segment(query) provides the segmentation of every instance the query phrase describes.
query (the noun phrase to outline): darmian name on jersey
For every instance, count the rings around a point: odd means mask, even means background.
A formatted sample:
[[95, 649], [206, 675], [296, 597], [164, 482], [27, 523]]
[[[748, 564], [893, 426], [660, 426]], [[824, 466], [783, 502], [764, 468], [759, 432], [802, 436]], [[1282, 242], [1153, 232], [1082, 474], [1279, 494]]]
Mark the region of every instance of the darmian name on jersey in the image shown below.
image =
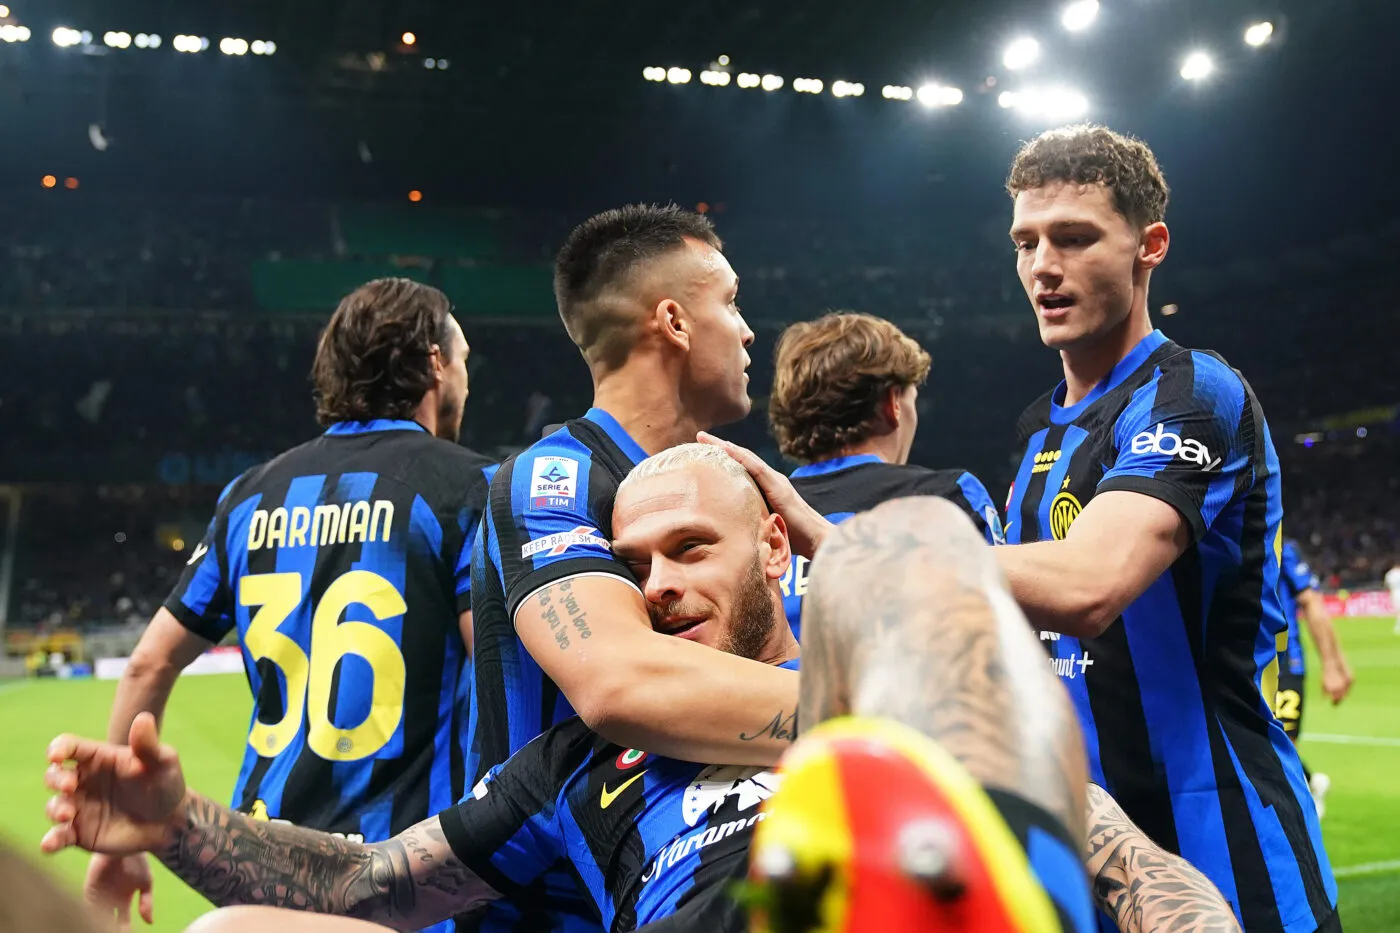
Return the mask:
[[310, 546], [315, 547], [336, 544], [389, 541], [394, 515], [394, 504], [388, 500], [361, 501], [339, 505], [297, 506], [289, 509], [280, 506], [269, 511], [260, 509], [253, 512], [247, 531], [247, 550], [252, 551], [264, 548]]
[[1130, 448], [1134, 454], [1154, 453], [1169, 457], [1176, 457], [1186, 462], [1201, 466], [1207, 471], [1217, 468], [1223, 461], [1217, 457], [1213, 459], [1209, 450], [1201, 443], [1192, 439], [1182, 439], [1179, 435], [1166, 431], [1164, 425], [1160, 423], [1153, 429], [1144, 431], [1133, 438]]

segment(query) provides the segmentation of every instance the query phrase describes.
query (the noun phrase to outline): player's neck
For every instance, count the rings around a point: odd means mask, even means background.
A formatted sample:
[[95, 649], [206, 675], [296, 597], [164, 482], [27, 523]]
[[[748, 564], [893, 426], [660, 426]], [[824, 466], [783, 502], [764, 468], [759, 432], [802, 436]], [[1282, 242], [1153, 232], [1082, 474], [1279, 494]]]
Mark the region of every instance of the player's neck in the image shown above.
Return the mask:
[[886, 463], [900, 463], [899, 441], [896, 434], [892, 432], [888, 434], [871, 437], [843, 448], [836, 456], [841, 457], [867, 456], [874, 455]]
[[773, 598], [775, 623], [771, 635], [755, 659], [763, 663], [778, 665], [800, 657], [800, 646], [787, 622], [784, 608], [780, 596]]
[[435, 393], [428, 393], [413, 414], [412, 420], [421, 426], [429, 433], [436, 437], [438, 433], [438, 403]]
[[660, 373], [643, 372], [639, 369], [625, 368], [595, 380], [594, 406], [608, 412], [637, 444], [650, 455], [684, 443], [694, 442], [699, 431], [706, 430], [714, 426], [700, 423], [686, 413], [668, 377]]
[[1066, 389], [1063, 405], [1071, 406], [1082, 400], [1145, 338], [1152, 332], [1152, 324], [1144, 306], [1140, 309], [1135, 308], [1120, 325], [1093, 341], [1060, 351], [1063, 367]]

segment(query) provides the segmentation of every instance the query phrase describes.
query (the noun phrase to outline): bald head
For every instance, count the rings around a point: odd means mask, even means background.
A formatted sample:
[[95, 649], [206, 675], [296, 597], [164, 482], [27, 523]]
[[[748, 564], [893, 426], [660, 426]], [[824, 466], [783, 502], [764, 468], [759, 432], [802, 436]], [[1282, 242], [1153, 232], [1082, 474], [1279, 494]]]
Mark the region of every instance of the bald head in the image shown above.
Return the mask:
[[640, 463], [618, 487], [613, 514], [613, 552], [634, 573], [645, 597], [654, 627], [663, 633], [679, 635], [741, 656], [764, 660], [783, 660], [795, 650], [790, 628], [784, 622], [779, 582], [789, 567], [790, 551], [782, 518], [768, 511], [759, 491], [743, 468], [719, 448], [689, 443], [666, 451]]

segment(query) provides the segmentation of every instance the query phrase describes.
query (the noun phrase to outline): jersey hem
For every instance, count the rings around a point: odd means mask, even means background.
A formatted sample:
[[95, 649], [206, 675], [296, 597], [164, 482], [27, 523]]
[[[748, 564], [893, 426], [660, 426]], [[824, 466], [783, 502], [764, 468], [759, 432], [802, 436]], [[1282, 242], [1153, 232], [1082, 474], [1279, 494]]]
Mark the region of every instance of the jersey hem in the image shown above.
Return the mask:
[[173, 615], [181, 625], [194, 634], [216, 644], [224, 638], [232, 627], [231, 625], [219, 631], [209, 624], [201, 615], [178, 600], [164, 602], [163, 607]]
[[563, 561], [532, 571], [520, 580], [516, 587], [520, 595], [509, 600], [508, 613], [513, 625], [516, 613], [520, 605], [544, 588], [571, 578], [589, 576], [606, 576], [613, 577], [625, 583], [640, 593], [640, 589], [621, 564], [610, 558], [580, 558], [575, 560]]

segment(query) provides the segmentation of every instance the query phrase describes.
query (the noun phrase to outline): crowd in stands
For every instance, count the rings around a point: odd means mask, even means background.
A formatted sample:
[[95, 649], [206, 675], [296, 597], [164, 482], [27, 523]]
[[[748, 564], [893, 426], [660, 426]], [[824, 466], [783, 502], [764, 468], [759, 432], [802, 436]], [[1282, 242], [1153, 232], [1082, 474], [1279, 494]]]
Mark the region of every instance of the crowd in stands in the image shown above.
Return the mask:
[[[349, 212], [330, 204], [197, 201], [176, 210], [146, 198], [115, 199], [59, 190], [15, 201], [16, 223], [0, 228], [0, 483], [26, 484], [22, 544], [11, 609], [17, 624], [147, 619], [180, 567], [165, 523], [204, 523], [218, 488], [248, 466], [317, 433], [308, 374], [317, 334], [329, 312], [288, 314], [256, 309], [248, 264], [287, 256], [334, 261], [366, 247]], [[724, 433], [777, 462], [761, 398], [772, 378], [771, 350], [783, 323], [836, 307], [863, 310], [893, 318], [930, 351], [935, 364], [920, 398], [921, 430], [911, 459], [931, 466], [972, 468], [999, 497], [1014, 470], [1016, 416], [1059, 378], [1058, 359], [1041, 345], [1003, 247], [984, 237], [943, 250], [915, 232], [754, 219], [730, 211], [719, 221], [743, 283], [741, 301], [758, 334], [751, 374], [756, 412]], [[1348, 287], [1278, 285], [1181, 302], [1181, 313], [1157, 322], [1181, 343], [1216, 349], [1247, 376], [1264, 405], [1284, 467], [1289, 531], [1333, 586], [1374, 583], [1400, 554], [1398, 441], [1378, 425], [1369, 438], [1304, 447], [1294, 439], [1323, 415], [1400, 401], [1400, 373], [1389, 360], [1400, 331], [1391, 296], [1353, 281]], [[591, 394], [587, 370], [547, 307], [529, 322], [462, 314], [469, 342], [471, 391], [462, 443], [501, 458], [531, 442], [543, 427], [583, 412]], [[545, 263], [570, 223], [566, 215], [473, 214], [492, 257], [437, 257], [430, 261]], [[1190, 296], [1201, 284], [1167, 279], [1161, 291]]]

